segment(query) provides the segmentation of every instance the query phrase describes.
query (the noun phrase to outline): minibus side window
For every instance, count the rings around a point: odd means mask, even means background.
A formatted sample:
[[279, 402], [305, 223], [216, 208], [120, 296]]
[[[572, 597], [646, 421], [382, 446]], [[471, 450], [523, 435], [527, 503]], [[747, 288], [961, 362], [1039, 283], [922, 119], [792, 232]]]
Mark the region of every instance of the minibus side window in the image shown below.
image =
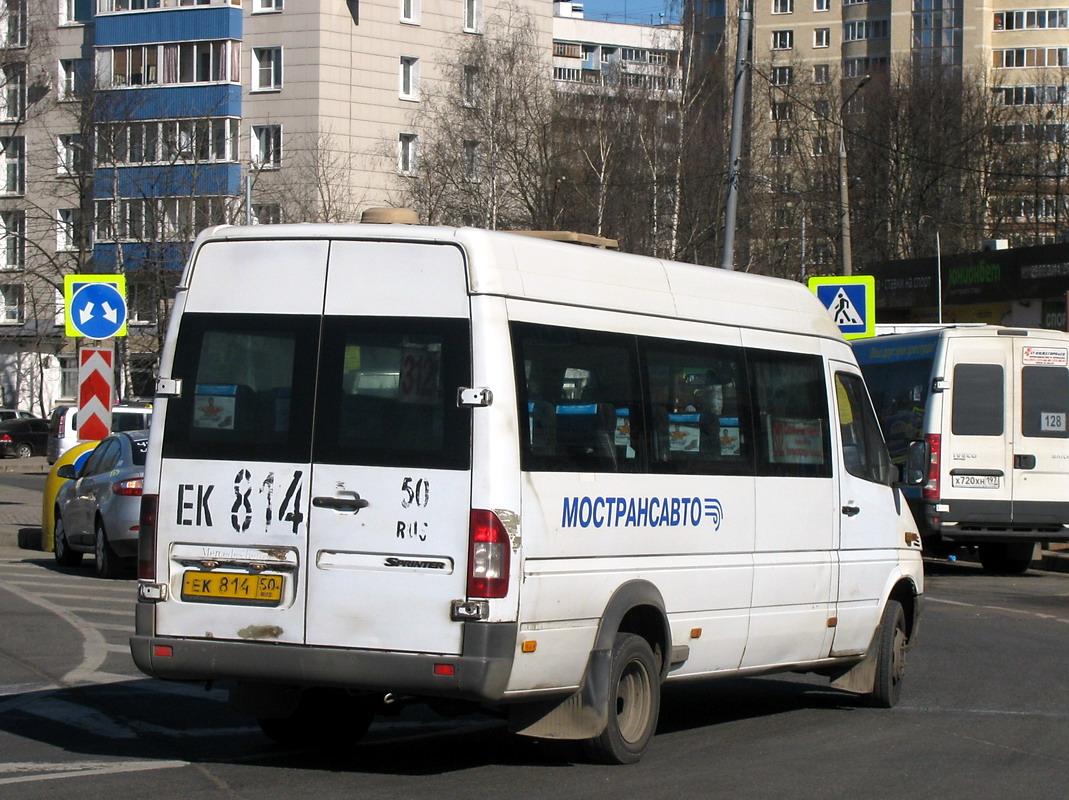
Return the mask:
[[758, 475], [794, 477], [831, 477], [829, 414], [823, 362], [819, 356], [754, 350], [747, 350], [746, 355], [748, 361], [753, 400], [756, 411], [755, 428]]
[[1051, 366], [1023, 366], [1022, 371], [1022, 434], [1029, 437], [1062, 438], [1069, 438], [1069, 369]]
[[889, 486], [892, 479], [891, 463], [876, 419], [868, 399], [863, 382], [858, 376], [846, 373], [836, 373], [835, 377], [838, 417], [841, 435], [844, 465], [849, 473], [862, 479]]
[[897, 464], [904, 463], [908, 446], [911, 441], [923, 438], [923, 425], [931, 380], [932, 358], [862, 365], [862, 371], [893, 462]]
[[951, 390], [953, 394], [951, 425], [952, 433], [956, 435], [1002, 436], [1004, 429], [1004, 382], [1003, 366], [996, 364], [962, 364], [955, 365]]
[[518, 418], [520, 422], [522, 469], [532, 471], [634, 472], [641, 470], [643, 457], [643, 432], [636, 365], [636, 347], [634, 337], [515, 322], [512, 331], [518, 395]]
[[649, 397], [650, 471], [659, 473], [753, 475], [752, 441], [749, 434], [751, 423], [748, 405], [739, 403], [739, 399], [749, 397], [745, 382], [745, 365], [741, 349], [708, 344], [666, 342], [658, 340], [643, 340], [644, 372]]

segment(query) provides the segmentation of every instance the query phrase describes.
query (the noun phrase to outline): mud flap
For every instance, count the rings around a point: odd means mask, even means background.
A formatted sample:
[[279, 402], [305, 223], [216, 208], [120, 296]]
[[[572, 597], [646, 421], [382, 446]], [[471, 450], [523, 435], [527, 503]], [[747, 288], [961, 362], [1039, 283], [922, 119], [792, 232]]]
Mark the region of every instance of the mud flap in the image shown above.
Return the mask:
[[875, 649], [871, 647], [865, 657], [845, 672], [832, 680], [830, 685], [835, 688], [860, 694], [870, 694], [875, 687], [877, 656]]
[[589, 739], [601, 734], [608, 724], [608, 687], [611, 663], [612, 649], [592, 651], [582, 686], [578, 692], [562, 700], [518, 704], [509, 708], [509, 731], [522, 735], [550, 739], [575, 740]]

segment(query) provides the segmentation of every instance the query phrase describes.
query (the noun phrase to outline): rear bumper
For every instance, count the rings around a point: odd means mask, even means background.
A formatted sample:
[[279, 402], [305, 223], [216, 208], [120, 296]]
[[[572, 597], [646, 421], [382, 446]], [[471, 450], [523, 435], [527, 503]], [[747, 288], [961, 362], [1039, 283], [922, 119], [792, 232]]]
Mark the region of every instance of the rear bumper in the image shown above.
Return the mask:
[[938, 534], [943, 540], [963, 543], [978, 542], [1053, 541], [1060, 542], [1069, 541], [1069, 501], [1032, 501], [1022, 502], [942, 499], [935, 503], [928, 501], [919, 503], [913, 508], [916, 519], [923, 525], [926, 535]]
[[[389, 692], [495, 703], [503, 698], [511, 671], [518, 629], [516, 623], [465, 623], [462, 656], [404, 653], [303, 645], [136, 635], [129, 640], [134, 663], [149, 676], [172, 680], [231, 680], [312, 687], [334, 687], [362, 691]], [[451, 665], [451, 675], [435, 674], [435, 665]], [[170, 647], [171, 656], [157, 656], [157, 646]]]

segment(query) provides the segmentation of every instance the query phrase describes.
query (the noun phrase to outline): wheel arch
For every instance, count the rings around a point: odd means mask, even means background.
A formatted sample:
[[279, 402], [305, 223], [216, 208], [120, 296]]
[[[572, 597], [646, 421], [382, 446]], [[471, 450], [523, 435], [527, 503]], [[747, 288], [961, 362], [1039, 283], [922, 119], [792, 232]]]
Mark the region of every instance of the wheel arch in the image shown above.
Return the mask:
[[663, 598], [656, 585], [644, 580], [632, 580], [621, 585], [610, 598], [602, 614], [594, 646], [594, 651], [611, 651], [617, 633], [631, 633], [645, 638], [659, 663], [661, 681], [667, 675], [672, 647], [671, 633]]

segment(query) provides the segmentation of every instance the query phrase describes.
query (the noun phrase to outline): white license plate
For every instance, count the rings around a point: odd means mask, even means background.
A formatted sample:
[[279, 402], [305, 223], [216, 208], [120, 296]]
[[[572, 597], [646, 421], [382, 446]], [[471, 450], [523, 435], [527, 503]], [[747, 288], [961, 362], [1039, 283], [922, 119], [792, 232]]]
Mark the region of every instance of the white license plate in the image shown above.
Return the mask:
[[967, 488], [996, 489], [1000, 488], [1001, 477], [996, 475], [951, 475], [951, 484], [953, 488]]

